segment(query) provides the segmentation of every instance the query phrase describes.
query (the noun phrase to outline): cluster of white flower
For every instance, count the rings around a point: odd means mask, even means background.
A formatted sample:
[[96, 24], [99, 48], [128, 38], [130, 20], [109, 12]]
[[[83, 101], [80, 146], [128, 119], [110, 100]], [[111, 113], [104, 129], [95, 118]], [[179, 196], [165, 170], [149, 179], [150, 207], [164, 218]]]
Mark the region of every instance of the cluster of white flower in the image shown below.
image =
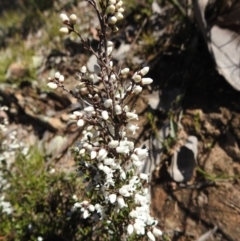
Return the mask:
[[118, 21], [123, 19], [124, 17], [122, 13], [124, 12], [123, 3], [123, 1], [121, 0], [109, 0], [108, 3], [108, 7], [107, 5], [106, 11], [108, 14], [107, 18], [107, 22], [114, 32], [117, 31], [118, 31], [118, 29], [115, 25], [117, 22]]
[[[75, 203], [73, 211], [80, 211], [84, 219], [91, 218], [96, 222], [103, 220], [105, 225], [121, 218], [123, 227], [120, 229], [125, 231], [125, 236], [138, 235], [146, 235], [151, 240], [155, 240], [155, 236], [158, 236], [162, 234], [160, 230], [156, 228], [157, 222], [150, 215], [150, 199], [149, 190], [142, 184], [148, 182], [148, 175], [143, 173], [138, 173], [139, 169], [143, 164], [148, 155], [148, 150], [135, 147], [133, 142], [128, 139], [126, 135], [126, 129], [135, 134], [139, 128], [139, 126], [130, 122], [138, 120], [138, 114], [125, 104], [125, 100], [133, 94], [140, 94], [144, 85], [152, 84], [153, 79], [144, 77], [148, 72], [150, 67], [145, 67], [132, 74], [129, 68], [121, 68], [117, 70], [111, 59], [111, 55], [114, 45], [108, 38], [106, 32], [109, 27], [114, 31], [118, 28], [115, 25], [117, 21], [123, 18], [123, 2], [120, 0], [113, 0], [101, 1], [100, 7], [102, 11], [98, 10], [98, 6], [94, 0], [87, 1], [94, 7], [99, 17], [102, 34], [100, 35], [99, 52], [97, 53], [84, 41], [80, 34], [75, 31], [73, 26], [76, 22], [77, 17], [74, 15], [69, 17], [64, 14], [60, 15], [61, 20], [68, 27], [59, 29], [63, 33], [68, 33], [72, 31], [76, 33], [84, 43], [87, 49], [97, 57], [97, 63], [94, 67], [94, 73], [89, 72], [86, 66], [82, 66], [79, 71], [77, 77], [78, 83], [75, 89], [80, 89], [84, 88], [88, 91], [88, 95], [84, 100], [81, 96], [80, 100], [86, 105], [82, 110], [75, 111], [70, 115], [70, 119], [76, 122], [79, 127], [85, 127], [82, 131], [82, 137], [78, 145], [75, 149], [76, 157], [79, 167], [79, 174], [84, 178], [83, 182], [87, 184], [85, 189], [87, 193], [95, 193], [86, 200]], [[60, 87], [66, 90], [64, 86], [64, 76], [57, 72], [53, 78], [49, 78], [48, 86], [54, 90]]]
[[2, 209], [2, 212], [7, 214], [9, 215], [13, 212], [13, 208], [10, 202], [4, 201], [5, 197], [3, 196], [1, 196], [0, 199], [0, 209]]

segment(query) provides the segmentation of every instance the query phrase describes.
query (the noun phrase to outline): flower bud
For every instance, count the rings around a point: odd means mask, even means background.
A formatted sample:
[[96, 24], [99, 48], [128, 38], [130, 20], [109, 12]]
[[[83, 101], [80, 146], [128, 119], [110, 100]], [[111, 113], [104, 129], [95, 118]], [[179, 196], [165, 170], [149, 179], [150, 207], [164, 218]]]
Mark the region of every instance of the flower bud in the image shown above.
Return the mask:
[[162, 231], [157, 228], [154, 227], [152, 231], [155, 236], [158, 237], [156, 236], [161, 236], [162, 235]]
[[107, 3], [111, 4], [109, 5], [116, 4], [116, 0], [109, 0], [109, 2]]
[[69, 18], [70, 18], [70, 24], [75, 25], [77, 21], [77, 16], [75, 14], [71, 14]]
[[130, 236], [133, 232], [134, 230], [134, 228], [132, 224], [131, 224], [129, 224], [127, 228], [127, 231]]
[[113, 25], [112, 30], [114, 33], [115, 33], [119, 31], [118, 27], [114, 26]]
[[110, 203], [115, 203], [115, 202], [117, 198], [116, 194], [111, 194], [110, 193], [109, 198]]
[[116, 79], [116, 75], [114, 74], [113, 73], [110, 77], [110, 81], [116, 82], [114, 81], [118, 80]]
[[117, 11], [120, 13], [123, 13], [125, 11], [124, 8], [121, 7], [120, 9], [119, 7]]
[[120, 1], [117, 2], [115, 6], [116, 6], [117, 9], [121, 7], [122, 7], [123, 3], [124, 2], [120, 0]]
[[120, 105], [116, 105], [115, 108], [116, 114], [118, 115], [122, 113], [122, 109]]
[[125, 207], [127, 206], [125, 202], [123, 197], [122, 196], [118, 196], [117, 201], [120, 208]]
[[59, 80], [60, 83], [63, 83], [64, 81], [64, 76], [62, 75], [60, 75]]
[[48, 87], [54, 90], [58, 88], [58, 85], [57, 84], [53, 82], [49, 82], [47, 85]]
[[112, 25], [116, 24], [117, 20], [118, 19], [114, 16], [112, 16], [108, 18], [108, 24]]
[[77, 118], [77, 116], [73, 114], [70, 114], [69, 117], [70, 120], [76, 120]]
[[142, 87], [138, 85], [136, 85], [135, 87], [134, 85], [133, 92], [136, 94], [138, 94], [142, 92]]
[[67, 15], [63, 13], [61, 15], [60, 13], [60, 18], [63, 23], [65, 24], [69, 23], [69, 19]]
[[77, 126], [81, 127], [84, 126], [84, 120], [83, 119], [79, 119], [77, 122]]
[[60, 28], [59, 32], [62, 34], [67, 35], [71, 32], [69, 30], [67, 27], [64, 27]]
[[147, 234], [148, 238], [152, 241], [155, 241], [156, 240], [154, 236], [151, 231], [148, 231]]
[[84, 111], [89, 112], [93, 112], [94, 111], [94, 107], [92, 106], [87, 106], [89, 107], [85, 107], [84, 110]]
[[95, 151], [91, 151], [90, 156], [91, 159], [95, 159], [97, 155], [97, 152]]
[[142, 84], [145, 85], [151, 84], [153, 81], [151, 78], [142, 78]]
[[83, 116], [83, 113], [79, 111], [74, 111], [73, 114], [74, 115], [80, 118], [84, 117]]
[[119, 145], [119, 141], [117, 140], [113, 140], [109, 142], [108, 145], [110, 148], [115, 148]]
[[113, 103], [112, 99], [109, 99], [105, 100], [104, 104], [105, 108], [110, 108], [108, 107], [112, 106], [112, 101]]
[[101, 112], [101, 115], [104, 120], [107, 120], [109, 117], [108, 112], [104, 110], [104, 111]]
[[85, 74], [87, 71], [87, 70], [86, 66], [82, 66], [80, 70], [81, 73]]
[[148, 174], [143, 173], [139, 173], [141, 174], [139, 175], [140, 179], [148, 181], [148, 176], [149, 178]]
[[108, 13], [113, 14], [115, 11], [115, 7], [112, 3], [112, 5], [109, 5], [106, 10], [107, 12]]
[[143, 76], [147, 74], [149, 70], [149, 67], [147, 66], [145, 67], [140, 70], [140, 74]]
[[121, 74], [123, 75], [127, 75], [129, 73], [130, 69], [129, 68], [125, 68], [121, 70]]
[[125, 17], [121, 14], [123, 13], [118, 12], [113, 15], [115, 16], [117, 20], [121, 20]]
[[59, 79], [61, 75], [59, 72], [56, 72], [54, 76], [56, 78], [54, 79]]
[[112, 53], [113, 49], [113, 47], [111, 46], [109, 47], [107, 47], [107, 54], [108, 56]]
[[132, 79], [135, 80], [133, 81], [137, 83], [141, 81], [142, 80], [141, 76], [136, 73], [135, 72], [133, 76], [132, 77]]

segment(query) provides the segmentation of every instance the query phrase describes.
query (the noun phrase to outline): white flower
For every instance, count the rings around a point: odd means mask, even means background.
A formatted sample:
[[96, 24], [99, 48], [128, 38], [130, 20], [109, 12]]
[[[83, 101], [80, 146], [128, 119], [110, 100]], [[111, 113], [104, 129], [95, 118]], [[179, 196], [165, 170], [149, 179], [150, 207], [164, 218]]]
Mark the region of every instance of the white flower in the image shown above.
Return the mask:
[[123, 180], [127, 179], [126, 178], [126, 172], [122, 170], [120, 174], [120, 178]]
[[153, 81], [151, 78], [142, 78], [142, 84], [145, 85], [151, 84]]
[[149, 175], [144, 173], [140, 173], [139, 178], [140, 176], [140, 179], [148, 181], [148, 179]]
[[123, 75], [127, 75], [129, 73], [130, 69], [129, 68], [126, 68], [122, 69], [120, 73]]
[[70, 32], [68, 28], [67, 27], [63, 27], [59, 29], [59, 31], [61, 34], [68, 35]]
[[38, 236], [37, 239], [37, 241], [43, 241], [43, 238], [40, 236]]
[[128, 154], [130, 150], [129, 149], [127, 146], [118, 146], [116, 149], [117, 153], [121, 153]]
[[148, 149], [135, 148], [137, 149], [134, 150], [140, 160], [141, 160], [147, 157], [148, 155]]
[[112, 41], [108, 41], [107, 44], [108, 47], [112, 47], [114, 45]]
[[95, 151], [91, 151], [90, 156], [91, 159], [95, 159], [97, 155], [97, 152]]
[[114, 159], [112, 158], [106, 158], [103, 160], [104, 164], [105, 165], [109, 165], [110, 166], [115, 164]]
[[120, 9], [119, 7], [117, 11], [120, 13], [123, 13], [125, 11], [124, 8], [121, 7]]
[[85, 149], [81, 149], [79, 152], [80, 156], [81, 155], [85, 154], [86, 150]]
[[104, 104], [105, 108], [110, 108], [108, 107], [112, 106], [112, 101], [113, 103], [112, 99], [108, 99], [104, 101]]
[[50, 174], [54, 174], [55, 173], [55, 169], [53, 167], [49, 172]]
[[84, 126], [85, 123], [83, 119], [79, 119], [77, 122], [77, 126], [81, 127]]
[[115, 148], [119, 145], [119, 141], [117, 140], [113, 140], [109, 142], [108, 145], [110, 148]]
[[115, 108], [116, 114], [118, 115], [122, 113], [122, 109], [120, 105], [116, 105]]
[[133, 135], [137, 132], [135, 131], [139, 129], [138, 125], [134, 125], [130, 123], [128, 123], [126, 127], [127, 129], [131, 131]]
[[105, 158], [107, 158], [105, 157], [109, 154], [108, 153], [105, 149], [100, 149], [99, 154], [98, 152], [97, 160], [100, 161], [101, 161]]
[[123, 197], [122, 196], [118, 196], [117, 199], [118, 204], [119, 208], [127, 207], [127, 204], [125, 202]]
[[104, 165], [102, 171], [107, 175], [108, 175], [112, 173], [111, 167], [110, 169], [109, 167]]
[[126, 112], [126, 115], [128, 119], [128, 122], [130, 120], [137, 119], [138, 121], [138, 115], [134, 112], [136, 111], [132, 112]]
[[80, 70], [81, 73], [85, 74], [87, 71], [87, 70], [86, 66], [82, 66]]
[[141, 75], [144, 76], [148, 73], [149, 69], [149, 67], [145, 67], [141, 69], [140, 72]]
[[78, 202], [77, 201], [74, 205], [74, 209], [77, 209], [82, 207], [82, 204]]
[[141, 75], [139, 75], [136, 71], [133, 76], [132, 77], [132, 78], [136, 84], [137, 83], [140, 82], [142, 79]]
[[142, 87], [138, 85], [135, 85], [133, 89], [133, 92], [136, 94], [138, 94], [142, 92]]
[[148, 231], [147, 234], [148, 238], [152, 241], [155, 241], [156, 240], [152, 232], [150, 231]]
[[54, 76], [55, 79], [59, 79], [61, 75], [59, 72], [56, 72]]
[[131, 156], [131, 160], [134, 161], [139, 161], [139, 159], [137, 155], [133, 153]]
[[70, 24], [75, 25], [77, 21], [77, 16], [75, 14], [71, 14], [69, 18], [70, 20]]
[[60, 75], [59, 80], [60, 83], [63, 83], [65, 78], [64, 77], [63, 75]]
[[117, 79], [115, 74], [112, 74], [110, 77], [110, 81], [115, 82]]
[[115, 203], [116, 199], [117, 199], [117, 195], [115, 194], [111, 194], [110, 193], [109, 198], [110, 203]]
[[156, 236], [161, 236], [162, 235], [162, 231], [155, 227], [154, 227], [152, 231], [155, 236], [158, 237]]
[[60, 13], [60, 18], [63, 23], [68, 23], [69, 21], [69, 19], [67, 15], [63, 13], [61, 15]]
[[145, 233], [145, 226], [143, 222], [141, 220], [137, 219], [136, 218], [134, 225], [133, 224], [136, 233], [139, 235], [144, 235]]
[[0, 207], [2, 210], [2, 212], [7, 213], [5, 214], [10, 215], [13, 211], [12, 205], [9, 203], [11, 202], [3, 201], [5, 197], [3, 195], [0, 199]]
[[94, 212], [95, 211], [95, 207], [91, 204], [88, 206], [88, 210], [91, 212]]
[[108, 4], [109, 2], [110, 6], [112, 4], [116, 4], [116, 0], [109, 0]]
[[114, 15], [118, 21], [119, 20], [120, 20], [124, 18], [123, 14], [119, 12], [115, 13]]
[[58, 85], [57, 84], [53, 82], [49, 82], [47, 85], [48, 87], [54, 90], [58, 88]]
[[115, 7], [116, 5], [116, 8], [118, 8], [122, 7], [123, 3], [124, 2], [120, 0], [116, 3]]
[[77, 196], [75, 194], [71, 197], [75, 200], [77, 200]]
[[115, 11], [115, 6], [112, 4], [108, 6], [106, 10], [107, 12], [108, 13], [113, 14]]
[[79, 111], [74, 111], [73, 114], [74, 115], [80, 118], [84, 117], [83, 116], [83, 113]]
[[89, 211], [86, 209], [85, 209], [83, 213], [83, 218], [85, 219], [89, 217], [90, 215]]
[[118, 19], [114, 16], [112, 16], [108, 18], [108, 24], [112, 25], [116, 24], [117, 20]]
[[129, 224], [127, 228], [127, 231], [130, 236], [133, 232], [134, 230], [134, 229], [132, 224]]
[[97, 163], [99, 164], [97, 165], [99, 170], [103, 170], [103, 166], [104, 167], [103, 163], [99, 162], [101, 163]]
[[92, 106], [87, 106], [89, 107], [85, 107], [84, 110], [84, 111], [89, 112], [93, 112], [94, 111], [94, 107]]
[[107, 120], [109, 117], [108, 112], [104, 110], [104, 111], [101, 112], [101, 115], [104, 120]]
[[128, 185], [126, 185], [122, 186], [119, 190], [119, 194], [120, 194], [124, 197], [130, 197], [131, 194], [130, 193], [128, 189], [129, 189]]

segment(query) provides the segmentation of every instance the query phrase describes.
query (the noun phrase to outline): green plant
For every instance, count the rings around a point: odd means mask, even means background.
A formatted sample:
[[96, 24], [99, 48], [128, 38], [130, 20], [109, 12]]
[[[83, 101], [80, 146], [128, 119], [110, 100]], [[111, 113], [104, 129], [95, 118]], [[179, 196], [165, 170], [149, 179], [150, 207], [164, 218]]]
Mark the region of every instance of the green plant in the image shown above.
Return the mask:
[[72, 211], [72, 207], [76, 200], [76, 196], [81, 196], [81, 184], [75, 173], [71, 174], [55, 171], [46, 165], [43, 155], [35, 148], [31, 148], [27, 156], [19, 153], [10, 168], [3, 164], [0, 173], [6, 182], [1, 191], [4, 195], [4, 201], [11, 205], [12, 211], [8, 213], [2, 209], [0, 203], [0, 237], [6, 240], [22, 241], [35, 240], [39, 237], [46, 238], [55, 236], [59, 238], [67, 238], [67, 240], [74, 240], [78, 237], [81, 230], [79, 219]]
[[127, 106], [126, 101], [134, 94], [139, 94], [145, 85], [151, 84], [153, 80], [144, 76], [149, 72], [149, 67], [141, 67], [133, 75], [127, 65], [119, 67], [114, 65], [112, 55], [114, 45], [111, 39], [112, 34], [118, 31], [117, 23], [124, 18], [123, 14], [124, 10], [122, 0], [87, 0], [94, 10], [99, 21], [98, 34], [99, 42], [97, 50], [93, 49], [89, 40], [84, 37], [76, 28], [77, 17], [74, 13], [69, 16], [63, 13], [59, 15], [65, 27], [60, 28], [60, 33], [66, 35], [73, 33], [78, 36], [85, 48], [96, 57], [97, 61], [94, 67], [94, 74], [89, 72], [86, 66], [82, 66], [77, 73], [78, 84], [76, 86], [80, 93], [84, 88], [88, 96], [80, 94], [76, 96], [72, 90], [68, 90], [64, 85], [65, 77], [57, 71], [53, 77], [49, 77], [48, 87], [54, 90], [61, 88], [69, 93], [85, 106], [82, 110], [74, 111], [70, 117], [80, 127], [84, 127], [78, 148], [75, 149], [80, 175], [84, 176], [84, 182], [86, 183], [85, 194], [82, 201], [74, 204], [75, 210], [80, 212], [83, 219], [91, 223], [88, 240], [145, 240], [147, 236], [150, 240], [155, 241], [155, 236], [159, 236], [163, 233], [156, 227], [157, 221], [150, 214], [150, 192], [144, 185], [148, 180], [148, 174], [139, 172], [139, 169], [148, 155], [148, 150], [143, 148], [136, 148], [133, 142], [128, 140], [126, 130], [135, 134], [139, 128], [137, 124], [132, 124], [132, 120], [138, 120], [138, 115], [132, 107]]

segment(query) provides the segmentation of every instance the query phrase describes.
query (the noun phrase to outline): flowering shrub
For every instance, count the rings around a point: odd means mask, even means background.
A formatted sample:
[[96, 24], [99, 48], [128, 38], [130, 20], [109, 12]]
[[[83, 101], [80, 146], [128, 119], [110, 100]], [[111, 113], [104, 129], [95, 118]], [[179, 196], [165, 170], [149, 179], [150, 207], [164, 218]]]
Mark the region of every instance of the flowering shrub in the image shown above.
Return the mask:
[[157, 221], [150, 214], [150, 198], [149, 189], [143, 185], [148, 181], [148, 174], [138, 173], [148, 155], [148, 150], [135, 147], [133, 142], [129, 140], [125, 133], [128, 128], [134, 135], [139, 127], [131, 123], [132, 120], [138, 120], [138, 115], [133, 109], [125, 104], [126, 100], [132, 96], [141, 93], [143, 86], [151, 84], [153, 80], [144, 76], [149, 72], [149, 67], [145, 67], [131, 75], [130, 69], [126, 67], [118, 69], [113, 63], [111, 54], [115, 46], [110, 40], [111, 33], [119, 30], [116, 25], [123, 17], [124, 8], [122, 0], [86, 0], [96, 11], [100, 26], [98, 30], [99, 43], [97, 51], [93, 50], [88, 40], [85, 40], [75, 28], [77, 21], [77, 16], [73, 14], [69, 16], [63, 13], [59, 15], [65, 27], [60, 28], [60, 33], [65, 34], [74, 33], [78, 35], [87, 50], [96, 56], [98, 62], [94, 67], [95, 73], [90, 73], [86, 67], [82, 66], [77, 75], [78, 82], [76, 89], [87, 89], [88, 95], [85, 99], [81, 94], [75, 95], [76, 91], [67, 90], [64, 85], [64, 76], [57, 72], [53, 78], [49, 78], [48, 86], [52, 89], [62, 88], [74, 96], [85, 105], [84, 109], [71, 113], [70, 118], [75, 121], [79, 127], [84, 127], [80, 144], [75, 150], [79, 173], [84, 178], [86, 199], [74, 204], [73, 211], [80, 214], [83, 219], [88, 220], [89, 226], [87, 237], [92, 241], [92, 237], [97, 240], [139, 240], [140, 238], [154, 240], [163, 233], [156, 227]]

